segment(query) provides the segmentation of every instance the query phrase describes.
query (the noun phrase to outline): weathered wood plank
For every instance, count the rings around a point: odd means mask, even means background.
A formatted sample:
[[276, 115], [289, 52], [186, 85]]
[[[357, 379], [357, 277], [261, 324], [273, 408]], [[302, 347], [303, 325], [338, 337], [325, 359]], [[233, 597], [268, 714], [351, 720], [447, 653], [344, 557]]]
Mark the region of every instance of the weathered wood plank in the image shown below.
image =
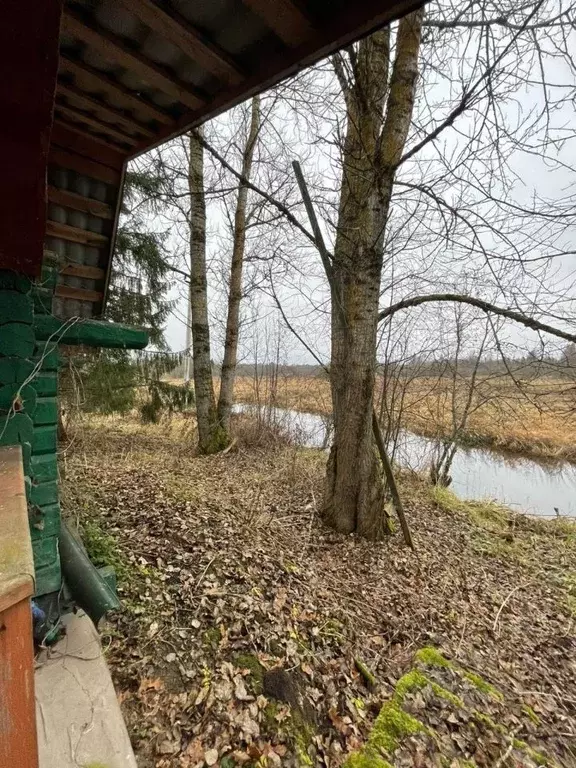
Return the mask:
[[46, 228], [46, 235], [63, 239], [67, 241], [74, 242], [96, 247], [108, 244], [109, 238], [103, 235], [58, 222], [48, 220]]
[[71, 276], [96, 280], [104, 279], [106, 271], [98, 267], [70, 263], [65, 265], [58, 269], [60, 274]]
[[65, 285], [57, 285], [55, 289], [55, 296], [61, 298], [82, 301], [87, 301], [93, 303], [98, 303], [102, 301], [103, 296], [102, 292], [94, 291], [86, 289], [73, 287]]
[[94, 110], [128, 130], [131, 134], [135, 132], [145, 136], [151, 137], [155, 134], [149, 128], [132, 118], [128, 117], [119, 110], [114, 108], [82, 91], [74, 86], [59, 81], [57, 93], [75, 101], [85, 109]]
[[80, 80], [97, 93], [103, 92], [109, 93], [115, 98], [121, 99], [126, 108], [139, 111], [150, 119], [162, 123], [173, 123], [173, 118], [158, 107], [138, 97], [136, 93], [104, 73], [83, 62], [76, 61], [61, 53], [60, 60], [60, 68], [62, 72], [70, 73]]
[[92, 215], [107, 219], [112, 219], [114, 214], [111, 206], [92, 198], [88, 198], [71, 191], [67, 190], [58, 189], [52, 186], [48, 186], [48, 198], [50, 202]]
[[59, 166], [76, 171], [79, 173], [109, 184], [119, 185], [121, 177], [121, 171], [87, 158], [81, 155], [64, 150], [52, 144], [49, 156], [49, 161]]
[[95, 117], [87, 115], [77, 109], [60, 103], [55, 103], [55, 109], [58, 114], [80, 123], [108, 136], [117, 143], [124, 143], [133, 146], [138, 143], [137, 138], [123, 131], [113, 127]]

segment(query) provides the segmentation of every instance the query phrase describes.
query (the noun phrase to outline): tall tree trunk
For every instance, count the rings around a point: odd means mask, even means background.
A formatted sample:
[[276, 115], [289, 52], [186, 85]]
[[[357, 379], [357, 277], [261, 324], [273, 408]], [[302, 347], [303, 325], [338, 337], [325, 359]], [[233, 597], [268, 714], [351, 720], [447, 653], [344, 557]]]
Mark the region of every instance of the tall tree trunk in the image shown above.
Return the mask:
[[[248, 188], [244, 181], [240, 181], [235, 214], [232, 260], [231, 266], [226, 330], [218, 406], [218, 417], [221, 425], [228, 433], [233, 401], [233, 394], [236, 371], [239, 334], [240, 304], [242, 297], [242, 282], [246, 234], [246, 215]], [[252, 100], [250, 125], [242, 161], [242, 178], [250, 180], [254, 153], [260, 125], [260, 96], [255, 96]]]
[[[353, 82], [347, 82], [342, 61], [336, 68], [346, 98], [347, 124], [343, 150], [343, 174], [331, 282], [332, 320], [330, 373], [334, 420], [334, 440], [328, 462], [324, 502], [324, 518], [336, 530], [347, 533], [354, 531], [368, 538], [379, 539], [387, 530], [381, 468], [372, 433], [372, 416], [376, 361], [378, 311], [383, 255], [383, 242], [396, 167], [401, 157], [412, 115], [418, 68], [418, 58], [423, 12], [419, 10], [400, 21], [396, 37], [396, 53], [389, 86], [390, 29], [385, 29], [362, 41], [351, 63]], [[386, 119], [383, 114], [386, 100]]]
[[190, 197], [190, 299], [195, 397], [199, 440], [199, 452], [206, 454], [215, 453], [225, 448], [229, 438], [218, 422], [212, 376], [210, 337], [207, 303], [206, 240], [206, 210], [204, 188], [203, 148], [193, 132], [189, 140], [189, 172], [188, 177]]

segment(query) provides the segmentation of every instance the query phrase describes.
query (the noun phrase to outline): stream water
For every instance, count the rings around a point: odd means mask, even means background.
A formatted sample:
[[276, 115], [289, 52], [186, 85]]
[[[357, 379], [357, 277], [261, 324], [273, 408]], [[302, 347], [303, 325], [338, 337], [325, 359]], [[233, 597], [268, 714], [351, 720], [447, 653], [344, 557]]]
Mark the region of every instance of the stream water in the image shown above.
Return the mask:
[[[490, 499], [504, 504], [517, 511], [544, 517], [556, 517], [556, 510], [563, 516], [576, 517], [576, 466], [566, 462], [539, 462], [532, 459], [512, 457], [487, 449], [459, 447], [451, 469], [452, 482], [450, 489], [464, 499]], [[329, 420], [318, 415], [280, 408], [266, 409], [266, 417], [288, 430], [292, 437], [302, 446], [320, 448], [325, 447]], [[435, 441], [409, 432], [401, 432], [394, 460], [400, 465], [416, 471], [426, 470], [430, 465], [436, 445]], [[257, 412], [257, 406], [239, 404], [234, 408], [238, 412]]]

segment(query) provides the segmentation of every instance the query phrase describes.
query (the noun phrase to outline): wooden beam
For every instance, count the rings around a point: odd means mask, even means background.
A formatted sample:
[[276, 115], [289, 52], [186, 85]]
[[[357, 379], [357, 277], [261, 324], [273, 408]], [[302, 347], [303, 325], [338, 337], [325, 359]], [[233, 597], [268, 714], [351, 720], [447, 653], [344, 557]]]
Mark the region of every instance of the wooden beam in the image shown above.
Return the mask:
[[[59, 112], [55, 116], [54, 123], [54, 127], [64, 128], [80, 137], [86, 137], [90, 139], [96, 147], [95, 155], [99, 157], [100, 149], [109, 149], [120, 152], [128, 153], [128, 147], [122, 147], [116, 141], [111, 138], [96, 135], [90, 132], [88, 126], [84, 124], [71, 119], [67, 119], [63, 112]], [[58, 108], [59, 104], [54, 106]]]
[[91, 303], [100, 303], [104, 295], [100, 292], [58, 284], [55, 289], [54, 295], [59, 298], [83, 301], [87, 301]]
[[46, 234], [49, 236], [59, 238], [70, 242], [74, 242], [90, 246], [97, 247], [108, 244], [109, 238], [101, 234], [92, 232], [65, 224], [48, 220], [46, 227]]
[[243, 0], [244, 5], [260, 17], [269, 28], [288, 46], [295, 47], [309, 39], [313, 32], [311, 23], [302, 11], [290, 0], [252, 0]]
[[133, 119], [127, 117], [121, 111], [110, 106], [96, 99], [72, 85], [61, 82], [58, 83], [57, 94], [63, 95], [70, 99], [74, 100], [81, 105], [82, 108], [90, 110], [97, 110], [98, 114], [103, 115], [128, 130], [130, 134], [135, 132], [144, 136], [152, 137], [155, 133], [144, 125]]
[[69, 152], [59, 147], [52, 144], [49, 155], [49, 161], [61, 167], [73, 170], [81, 174], [104, 182], [108, 184], [118, 185], [121, 178], [121, 170], [117, 170], [73, 152]]
[[86, 83], [89, 88], [93, 88], [95, 92], [108, 92], [118, 99], [122, 99], [127, 109], [136, 110], [148, 116], [149, 119], [162, 123], [171, 123], [173, 118], [148, 102], [138, 97], [136, 93], [120, 83], [114, 80], [108, 75], [83, 62], [76, 61], [61, 53], [60, 58], [60, 71], [72, 74], [76, 78]]
[[89, 159], [97, 158], [98, 163], [120, 171], [124, 164], [128, 151], [82, 130], [81, 125], [72, 125], [63, 119], [53, 124], [51, 139], [51, 147], [57, 147], [83, 156]]
[[161, 8], [152, 0], [139, 0], [136, 10], [133, 0], [120, 0], [121, 4], [129, 11], [136, 14], [139, 20], [153, 31], [173, 44], [199, 65], [217, 77], [231, 83], [238, 83], [243, 79], [244, 75], [241, 68], [227, 52], [212, 42], [189, 22], [186, 18], [173, 9]]
[[105, 270], [97, 267], [72, 263], [68, 263], [58, 269], [59, 274], [75, 277], [97, 280], [102, 280], [105, 276]]
[[114, 33], [87, 25], [81, 17], [68, 8], [63, 18], [63, 27], [64, 31], [80, 40], [103, 56], [112, 60], [139, 76], [151, 86], [160, 90], [164, 93], [171, 96], [176, 100], [193, 109], [199, 108], [205, 103], [205, 99], [194, 89], [179, 82], [168, 74], [161, 68], [135, 51], [128, 50], [122, 38]]
[[107, 219], [113, 219], [113, 211], [112, 207], [104, 203], [94, 199], [85, 197], [73, 192], [56, 188], [52, 186], [48, 186], [48, 199], [50, 202], [92, 215]]
[[132, 146], [138, 144], [138, 139], [110, 126], [106, 123], [84, 113], [70, 106], [56, 103], [55, 110], [62, 115], [69, 118], [77, 123], [80, 122], [92, 129], [106, 134], [117, 143], [123, 143]]

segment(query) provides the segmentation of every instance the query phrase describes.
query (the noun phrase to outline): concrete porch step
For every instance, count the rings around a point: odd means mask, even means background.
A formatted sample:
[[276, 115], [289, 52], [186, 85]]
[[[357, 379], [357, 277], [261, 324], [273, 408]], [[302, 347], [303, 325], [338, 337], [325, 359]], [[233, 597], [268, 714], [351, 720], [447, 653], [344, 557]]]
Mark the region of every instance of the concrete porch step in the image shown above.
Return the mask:
[[35, 674], [35, 687], [40, 768], [92, 768], [138, 768], [97, 632], [91, 620], [84, 614], [65, 616], [66, 636], [53, 647], [38, 656]]

